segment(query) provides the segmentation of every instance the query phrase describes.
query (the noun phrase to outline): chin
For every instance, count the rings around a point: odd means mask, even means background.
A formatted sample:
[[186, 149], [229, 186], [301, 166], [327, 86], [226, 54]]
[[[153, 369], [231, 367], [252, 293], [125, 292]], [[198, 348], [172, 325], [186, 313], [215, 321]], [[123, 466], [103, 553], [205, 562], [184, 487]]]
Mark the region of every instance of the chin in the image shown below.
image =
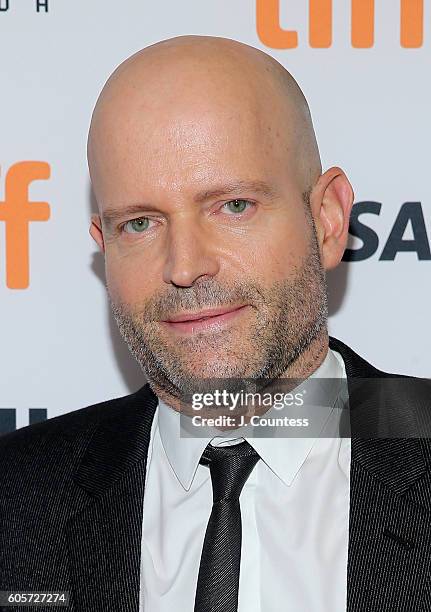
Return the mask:
[[221, 357], [217, 356], [203, 360], [197, 364], [192, 364], [185, 366], [191, 375], [200, 378], [220, 378], [235, 377], [238, 375], [238, 371], [240, 364], [237, 362], [229, 362]]

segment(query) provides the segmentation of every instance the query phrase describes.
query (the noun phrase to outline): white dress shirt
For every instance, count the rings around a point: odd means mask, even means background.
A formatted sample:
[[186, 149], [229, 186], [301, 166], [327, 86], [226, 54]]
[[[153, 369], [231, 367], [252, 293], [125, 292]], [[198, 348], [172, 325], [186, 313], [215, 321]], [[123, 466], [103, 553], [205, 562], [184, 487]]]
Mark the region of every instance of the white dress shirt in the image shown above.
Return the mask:
[[[261, 438], [246, 435], [227, 438], [222, 436], [186, 438], [180, 436], [180, 414], [159, 399], [152, 426], [147, 465], [142, 534], [140, 612], [193, 612], [195, 595], [203, 541], [212, 506], [212, 485], [208, 467], [198, 464], [206, 444], [231, 444], [247, 440], [261, 456], [241, 492], [242, 540], [238, 606], [238, 612], [346, 612], [350, 479], [350, 438], [314, 436]], [[330, 348], [323, 362], [310, 378], [346, 379], [346, 372], [341, 355]], [[336, 427], [341, 413], [331, 407], [325, 416], [324, 427]]]

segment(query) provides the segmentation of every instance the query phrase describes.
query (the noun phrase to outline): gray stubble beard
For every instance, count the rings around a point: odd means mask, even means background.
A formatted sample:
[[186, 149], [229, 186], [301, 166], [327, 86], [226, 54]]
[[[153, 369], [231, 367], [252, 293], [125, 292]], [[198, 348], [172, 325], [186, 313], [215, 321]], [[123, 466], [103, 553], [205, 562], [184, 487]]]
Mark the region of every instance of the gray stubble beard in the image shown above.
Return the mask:
[[[200, 385], [199, 380], [211, 378], [251, 379], [275, 379], [287, 373], [291, 367], [327, 327], [328, 307], [325, 276], [320, 259], [315, 229], [312, 223], [309, 252], [293, 280], [277, 281], [268, 289], [252, 283], [237, 283], [228, 289], [219, 286], [214, 278], [187, 288], [174, 289], [167, 297], [149, 300], [149, 308], [144, 307], [138, 312], [132, 312], [124, 303], [114, 303], [108, 292], [111, 308], [119, 330], [130, 351], [144, 372], [151, 387], [178, 398], [195, 391]], [[205, 363], [205, 354], [220, 347], [221, 332], [214, 334], [198, 334], [191, 339], [182, 337], [175, 338], [174, 348], [163, 339], [157, 313], [169, 311], [170, 313], [185, 310], [199, 310], [206, 307], [213, 307], [234, 302], [250, 303], [255, 307], [256, 321], [251, 327], [250, 340], [246, 346], [239, 346], [238, 354], [230, 350], [229, 342], [225, 342], [225, 352], [213, 367], [200, 378], [199, 372], [191, 372], [184, 357], [194, 350], [200, 363]], [[235, 364], [230, 363], [229, 356], [235, 357]], [[229, 329], [226, 338], [232, 333]]]

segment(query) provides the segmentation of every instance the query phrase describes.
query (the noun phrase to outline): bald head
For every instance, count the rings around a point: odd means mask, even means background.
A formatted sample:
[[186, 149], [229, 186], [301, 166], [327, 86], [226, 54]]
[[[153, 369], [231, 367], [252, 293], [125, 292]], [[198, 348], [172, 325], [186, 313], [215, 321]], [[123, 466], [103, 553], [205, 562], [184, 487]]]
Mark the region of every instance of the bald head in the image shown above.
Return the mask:
[[200, 143], [197, 134], [189, 145], [209, 148], [212, 142], [202, 142], [209, 137], [232, 139], [232, 146], [241, 146], [235, 140], [241, 133], [250, 132], [260, 143], [261, 151], [272, 151], [300, 183], [302, 191], [307, 191], [314, 185], [321, 173], [320, 159], [308, 105], [297, 83], [285, 68], [266, 53], [245, 44], [225, 38], [202, 36], [181, 36], [151, 45], [131, 56], [116, 69], [105, 84], [94, 110], [88, 140], [88, 157], [90, 172], [99, 207], [106, 197], [106, 191], [101, 186], [103, 169], [119, 161], [106, 159], [112, 157], [113, 147], [133, 146], [137, 132], [146, 131], [148, 138], [158, 137], [160, 149], [172, 139], [191, 136], [202, 127]]
[[[347, 219], [353, 195], [341, 168], [331, 168], [322, 175], [319, 155], [308, 106], [298, 84], [278, 62], [259, 50], [228, 39], [186, 35], [149, 46], [122, 63], [111, 76], [102, 91], [93, 114], [88, 143], [89, 168], [100, 214], [93, 215], [89, 232], [104, 252], [107, 288], [120, 331], [158, 394], [172, 405], [197, 377], [277, 377], [283, 374], [299, 378], [319, 365], [327, 348], [325, 270], [339, 263], [347, 240]], [[224, 315], [204, 315], [215, 308]]]

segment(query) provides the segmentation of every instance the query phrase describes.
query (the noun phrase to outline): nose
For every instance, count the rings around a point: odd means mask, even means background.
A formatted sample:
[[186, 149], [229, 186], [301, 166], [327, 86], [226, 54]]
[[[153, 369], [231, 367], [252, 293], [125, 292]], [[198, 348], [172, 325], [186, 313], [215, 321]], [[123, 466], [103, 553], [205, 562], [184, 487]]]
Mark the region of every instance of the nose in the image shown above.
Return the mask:
[[201, 224], [195, 220], [184, 217], [171, 223], [168, 233], [167, 255], [163, 271], [163, 278], [164, 282], [184, 287], [191, 286], [199, 278], [205, 276], [215, 276], [219, 270], [219, 264], [216, 254], [216, 247], [209, 231], [205, 231]]

